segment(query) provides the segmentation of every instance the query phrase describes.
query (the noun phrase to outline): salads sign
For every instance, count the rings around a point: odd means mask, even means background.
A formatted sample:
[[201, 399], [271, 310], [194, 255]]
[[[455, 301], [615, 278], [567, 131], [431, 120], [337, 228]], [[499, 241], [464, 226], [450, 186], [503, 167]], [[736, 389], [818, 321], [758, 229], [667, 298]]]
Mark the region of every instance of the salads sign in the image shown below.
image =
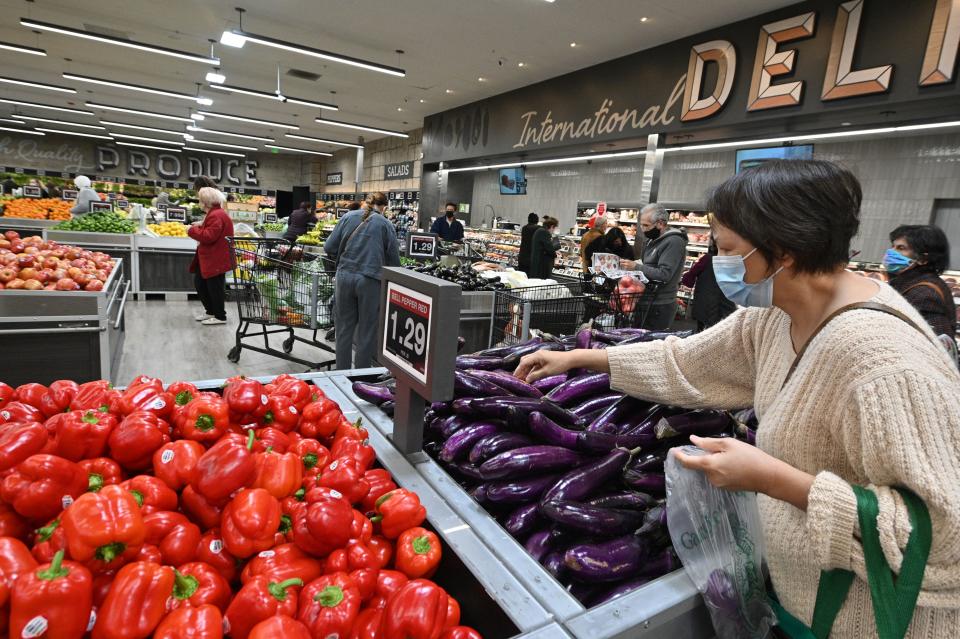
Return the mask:
[[909, 119], [909, 108], [926, 109], [927, 117], [955, 112], [960, 83], [956, 82], [958, 47], [960, 40], [960, 4], [954, 0], [848, 0], [811, 0], [782, 9], [425, 118], [424, 127], [424, 162], [434, 162], [523, 153], [550, 148], [643, 137], [649, 134], [715, 129], [719, 137], [743, 136], [731, 127], [753, 125], [783, 132], [785, 115], [794, 123], [834, 126], [856, 109], [876, 120], [904, 105], [898, 117]]

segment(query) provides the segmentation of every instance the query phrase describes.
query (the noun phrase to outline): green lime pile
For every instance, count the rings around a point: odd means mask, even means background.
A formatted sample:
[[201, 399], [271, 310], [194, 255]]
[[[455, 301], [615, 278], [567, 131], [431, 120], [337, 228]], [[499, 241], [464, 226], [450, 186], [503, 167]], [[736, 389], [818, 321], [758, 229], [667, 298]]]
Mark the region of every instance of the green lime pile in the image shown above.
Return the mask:
[[135, 232], [137, 228], [137, 223], [112, 212], [101, 212], [89, 214], [63, 222], [52, 228], [56, 230], [124, 234], [130, 234]]

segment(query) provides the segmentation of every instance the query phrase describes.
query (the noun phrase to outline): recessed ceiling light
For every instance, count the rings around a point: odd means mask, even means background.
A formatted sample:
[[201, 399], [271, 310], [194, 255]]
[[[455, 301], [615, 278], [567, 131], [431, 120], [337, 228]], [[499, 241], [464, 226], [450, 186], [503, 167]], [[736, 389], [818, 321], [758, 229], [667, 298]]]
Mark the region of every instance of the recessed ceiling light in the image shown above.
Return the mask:
[[844, 126], [850, 126], [851, 124], [851, 122], [842, 122], [841, 125]]
[[419, 99], [419, 103], [423, 104], [424, 102], [425, 104], [425, 100], [423, 99]]
[[273, 138], [241, 134], [217, 130], [201, 128], [194, 126], [188, 126], [187, 128], [189, 131], [205, 133], [252, 140], [268, 142], [274, 142]]
[[518, 65], [518, 67], [522, 68], [525, 67], [525, 63], [523, 62], [519, 62]]
[[110, 135], [117, 138], [132, 140], [136, 140], [161, 144], [167, 144], [177, 146], [184, 146], [185, 142], [158, 139], [127, 134], [115, 133], [111, 132]]
[[134, 147], [138, 148], [147, 149], [158, 150], [176, 153], [180, 153], [184, 149], [177, 147], [164, 147], [154, 146], [131, 142], [116, 141], [115, 144], [122, 146]]
[[0, 98], [0, 103], [10, 104], [51, 110], [84, 115], [96, 115], [92, 112], [83, 110], [55, 106], [18, 100], [14, 100], [5, 98]]
[[105, 135], [99, 135], [75, 132], [73, 131], [68, 131], [57, 129], [53, 129], [37, 127], [36, 130], [51, 133], [55, 133], [70, 136], [76, 136], [93, 138], [98, 139], [112, 140], [112, 137]]
[[235, 157], [245, 157], [245, 154], [233, 153], [224, 151], [220, 151], [208, 149], [204, 149], [192, 147], [185, 147], [181, 150], [188, 151], [199, 152], [214, 155], [226, 156]]
[[219, 59], [172, 49], [94, 33], [78, 29], [41, 22], [21, 17], [20, 24], [29, 28], [72, 36], [109, 44], [117, 45], [149, 52], [208, 64], [219, 65]]
[[577, 45], [577, 43], [575, 42], [571, 42], [570, 45], [570, 47], [576, 47]]
[[445, 92], [447, 94], [452, 94], [453, 92], [453, 90], [451, 89], [446, 89]]
[[5, 77], [0, 77], [0, 83], [4, 83], [31, 87], [40, 89], [74, 94], [77, 90], [67, 87], [62, 87], [54, 85]]
[[285, 137], [302, 140], [326, 144], [336, 145], [354, 148], [364, 148], [363, 145], [338, 141], [295, 134], [285, 134]]
[[127, 113], [149, 117], [191, 123], [194, 121], [190, 118], [170, 115], [153, 112], [114, 106], [90, 102], [86, 102], [86, 106], [96, 109]]
[[478, 82], [485, 82], [486, 80], [486, 78], [482, 77], [478, 77]]
[[261, 125], [270, 126], [292, 130], [299, 130], [299, 126], [270, 121], [263, 120], [228, 114], [205, 111], [198, 111], [201, 115], [209, 117], [227, 119]]
[[29, 116], [25, 116], [17, 115], [16, 117], [24, 120], [44, 122], [59, 125], [66, 125], [97, 130], [105, 130], [103, 126], [90, 125], [54, 119]]
[[223, 84], [226, 80], [226, 76], [218, 71], [211, 71], [206, 74], [205, 79], [208, 83], [215, 84]]
[[252, 147], [240, 145], [227, 144], [223, 143], [197, 140], [196, 139], [192, 141], [193, 145], [201, 144], [220, 147], [237, 149], [241, 150], [256, 151], [257, 149], [256, 147]]
[[640, 21], [642, 22], [646, 22], [648, 21], [648, 17], [644, 16], [645, 17], [641, 17]]
[[137, 125], [132, 125], [113, 121], [101, 120], [101, 124], [104, 124], [110, 126], [130, 129], [147, 131], [156, 133], [167, 134], [178, 136], [185, 136], [185, 134], [181, 132], [152, 127]]
[[0, 49], [10, 50], [16, 52], [42, 56], [46, 56], [47, 54], [45, 50], [6, 42], [0, 42]]
[[371, 132], [383, 134], [396, 137], [408, 138], [409, 136], [404, 133], [378, 128], [358, 125], [339, 121], [317, 118], [315, 120], [318, 124], [322, 124]]
[[212, 100], [187, 94], [144, 86], [125, 83], [99, 78], [85, 76], [69, 73], [62, 73], [63, 77], [67, 79], [117, 88], [165, 96], [175, 98], [189, 100], [199, 104], [208, 105], [212, 104]]
[[397, 107], [397, 111], [400, 112], [404, 111], [403, 110], [401, 107]]
[[301, 153], [317, 155], [328, 157], [332, 157], [332, 154], [323, 152], [290, 147], [274, 145], [263, 145], [267, 148], [280, 150], [284, 150]]
[[35, 131], [27, 129], [20, 129], [5, 127], [0, 127], [0, 130], [5, 131], [9, 131], [33, 135], [38, 135], [42, 136], [46, 134]]

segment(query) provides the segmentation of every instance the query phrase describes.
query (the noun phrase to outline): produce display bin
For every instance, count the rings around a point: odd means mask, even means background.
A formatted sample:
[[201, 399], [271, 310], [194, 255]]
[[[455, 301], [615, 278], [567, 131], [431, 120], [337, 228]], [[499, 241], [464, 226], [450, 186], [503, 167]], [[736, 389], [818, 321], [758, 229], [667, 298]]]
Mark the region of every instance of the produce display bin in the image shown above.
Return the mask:
[[463, 291], [461, 295], [461, 304], [459, 330], [458, 334], [466, 340], [463, 352], [473, 352], [487, 347], [490, 339], [491, 319], [493, 315], [494, 301], [494, 291]]
[[101, 233], [77, 231], [64, 231], [52, 229], [46, 229], [43, 234], [44, 240], [51, 240], [64, 244], [68, 244], [89, 250], [103, 252], [115, 258], [122, 259], [127, 266], [127, 275], [132, 283], [133, 293], [137, 292], [136, 286], [138, 279], [134, 234]]
[[0, 234], [7, 231], [16, 231], [23, 237], [38, 236], [42, 236], [45, 229], [48, 229], [62, 222], [55, 220], [32, 219], [9, 217], [0, 217]]
[[197, 244], [195, 240], [188, 238], [166, 237], [154, 237], [138, 235], [135, 239], [137, 265], [136, 274], [137, 278], [135, 290], [138, 294], [191, 293], [195, 292], [194, 275], [188, 271], [194, 257]]
[[[683, 571], [679, 570], [655, 580], [616, 600], [588, 609], [571, 595], [503, 529], [497, 521], [478, 504], [435, 462], [424, 454], [416, 455], [415, 471], [464, 522], [497, 559], [572, 637], [579, 639], [623, 639], [639, 637], [669, 637], [673, 639], [698, 639], [715, 636], [708, 613], [696, 588]], [[373, 440], [374, 432], [388, 442], [393, 428], [392, 420], [376, 407], [356, 397], [351, 390], [352, 380], [384, 373], [386, 369], [369, 369], [361, 371], [338, 371], [330, 374], [330, 379], [363, 417]]]
[[6, 290], [0, 297], [0, 346], [7, 360], [16, 364], [7, 368], [5, 382], [14, 386], [30, 382], [37, 382], [46, 385], [57, 379], [73, 379], [80, 383], [100, 379], [116, 380], [125, 334], [124, 311], [131, 284], [125, 273], [125, 263], [120, 259], [101, 292], [72, 291], [48, 291]]

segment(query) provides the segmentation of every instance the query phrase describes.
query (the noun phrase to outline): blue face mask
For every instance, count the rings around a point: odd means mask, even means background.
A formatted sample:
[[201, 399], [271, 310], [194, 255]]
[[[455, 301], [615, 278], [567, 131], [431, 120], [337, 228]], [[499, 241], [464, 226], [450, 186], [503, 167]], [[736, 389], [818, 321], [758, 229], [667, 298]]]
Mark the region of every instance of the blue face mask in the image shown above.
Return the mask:
[[712, 263], [717, 283], [724, 295], [731, 301], [741, 306], [750, 307], [768, 307], [772, 306], [773, 290], [773, 280], [783, 267], [779, 269], [769, 277], [759, 282], [751, 284], [744, 282], [745, 270], [744, 260], [749, 257], [758, 249], [755, 249], [745, 256], [734, 255], [730, 256], [713, 256]]
[[891, 248], [886, 251], [883, 260], [883, 264], [885, 268], [889, 273], [894, 274], [901, 272], [913, 264], [915, 261], [907, 257], [895, 250]]

